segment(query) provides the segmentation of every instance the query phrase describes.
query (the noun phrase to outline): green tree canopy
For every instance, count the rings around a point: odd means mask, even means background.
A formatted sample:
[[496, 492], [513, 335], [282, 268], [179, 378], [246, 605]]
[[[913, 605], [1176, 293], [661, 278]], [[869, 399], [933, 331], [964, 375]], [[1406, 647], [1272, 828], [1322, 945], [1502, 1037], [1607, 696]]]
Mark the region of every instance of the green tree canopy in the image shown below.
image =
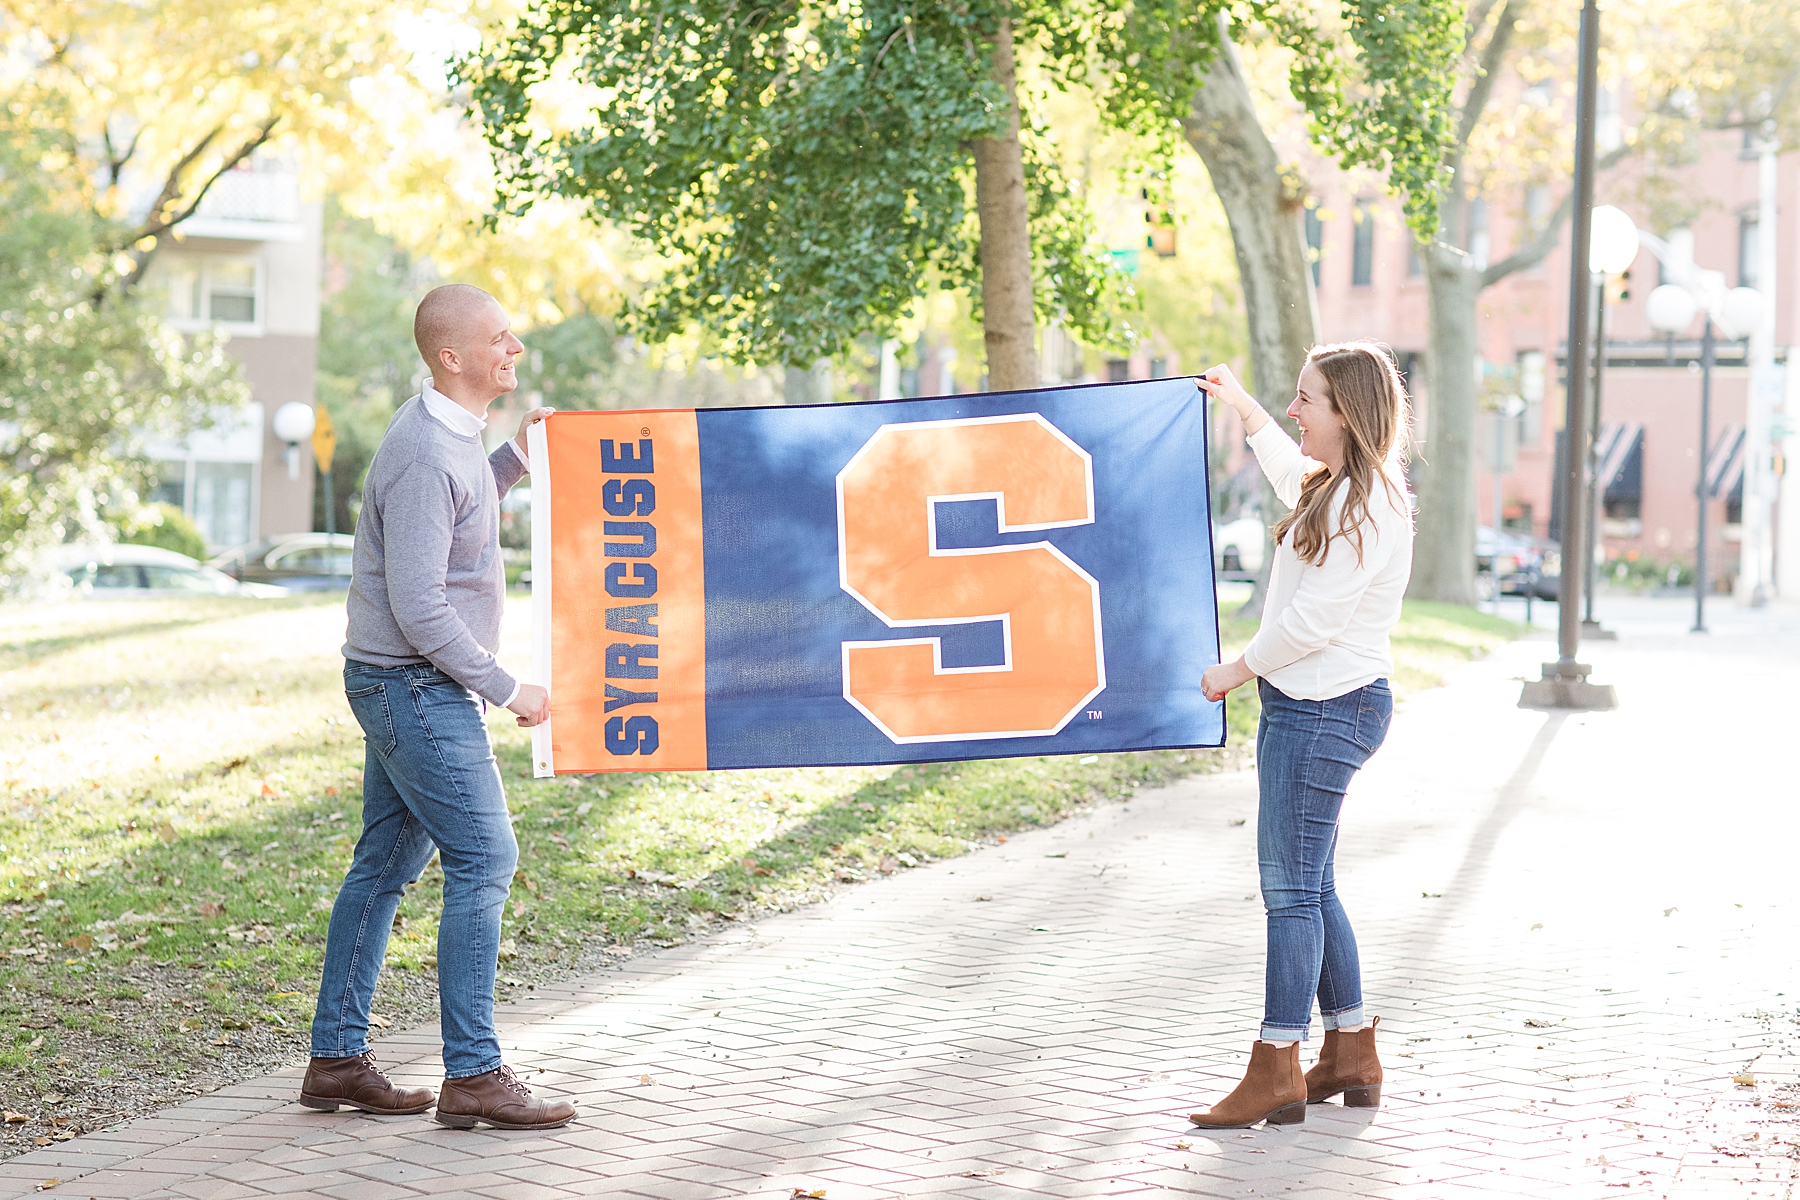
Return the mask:
[[148, 468], [138, 449], [147, 434], [182, 434], [220, 409], [243, 403], [248, 396], [234, 365], [210, 335], [181, 340], [130, 299], [95, 302], [136, 264], [108, 250], [117, 243], [117, 227], [66, 199], [84, 187], [79, 161], [53, 111], [0, 109], [0, 267], [0, 463], [0, 588], [19, 585], [33, 551], [100, 531], [110, 513], [134, 508]]
[[[979, 235], [972, 211], [973, 142], [1000, 135], [1012, 109], [988, 50], [1004, 17], [1022, 61], [1050, 86], [1092, 88], [1108, 121], [1167, 154], [1178, 142], [1178, 122], [1219, 44], [1219, 3], [1179, 5], [1168, 0], [978, 1], [959, 5], [791, 0], [749, 5], [730, 0], [536, 0], [523, 19], [459, 68], [497, 156], [502, 210], [518, 213], [545, 195], [571, 198], [652, 246], [667, 266], [628, 317], [634, 331], [655, 341], [696, 325], [711, 332], [734, 359], [803, 363], [840, 352], [857, 334], [886, 331], [929, 285], [967, 289], [980, 299]], [[1340, 14], [1348, 44], [1304, 6], [1259, 0], [1232, 8], [1270, 25], [1295, 55], [1291, 81], [1323, 144], [1345, 161], [1386, 167], [1421, 231], [1432, 227], [1453, 67], [1461, 38], [1460, 5], [1450, 0], [1351, 0]], [[1123, 283], [1095, 242], [1085, 201], [1062, 172], [1054, 130], [1044, 127], [1025, 87], [1018, 88], [1035, 301], [1040, 319], [1057, 318], [1088, 342], [1114, 341]]]

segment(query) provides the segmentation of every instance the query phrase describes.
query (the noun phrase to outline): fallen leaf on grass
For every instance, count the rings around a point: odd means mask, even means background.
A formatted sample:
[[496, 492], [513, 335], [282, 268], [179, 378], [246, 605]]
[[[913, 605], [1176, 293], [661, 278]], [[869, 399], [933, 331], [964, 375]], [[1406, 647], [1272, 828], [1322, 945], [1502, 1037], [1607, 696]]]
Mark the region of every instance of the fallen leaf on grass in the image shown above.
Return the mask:
[[172, 823], [166, 821], [159, 824], [156, 828], [157, 835], [164, 841], [170, 843], [174, 842], [178, 836], [177, 832]]
[[92, 949], [94, 942], [92, 935], [84, 933], [63, 941], [65, 946], [84, 951]]
[[270, 798], [279, 798], [279, 793], [265, 782], [261, 786], [259, 796]]
[[25, 1046], [26, 1051], [32, 1051], [41, 1048], [44, 1043], [44, 1038], [41, 1034]]
[[1749, 1072], [1744, 1072], [1734, 1076], [1732, 1081], [1736, 1084], [1746, 1086], [1755, 1086], [1756, 1082], [1756, 1078], [1754, 1074]]
[[31, 1119], [28, 1115], [14, 1110], [4, 1109], [4, 1124], [10, 1124], [27, 1123]]
[[877, 869], [884, 874], [890, 874], [899, 869], [900, 865], [896, 857], [888, 856], [881, 859]]
[[339, 794], [339, 789], [335, 787], [327, 787], [325, 790], [325, 794], [329, 796], [334, 796]]
[[593, 802], [584, 802], [576, 808], [575, 813], [577, 817], [585, 816], [593, 809]]
[[220, 917], [226, 915], [226, 905], [209, 901], [199, 904], [197, 910], [201, 917]]

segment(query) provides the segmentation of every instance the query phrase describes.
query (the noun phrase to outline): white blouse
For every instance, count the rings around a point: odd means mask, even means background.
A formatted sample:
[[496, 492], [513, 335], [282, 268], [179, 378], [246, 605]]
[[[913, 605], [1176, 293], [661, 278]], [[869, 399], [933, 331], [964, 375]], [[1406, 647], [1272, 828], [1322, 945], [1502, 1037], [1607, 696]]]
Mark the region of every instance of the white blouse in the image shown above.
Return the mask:
[[[1323, 563], [1303, 563], [1292, 548], [1293, 531], [1276, 548], [1261, 625], [1244, 656], [1249, 669], [1292, 698], [1319, 701], [1342, 696], [1393, 672], [1389, 634], [1399, 617], [1412, 561], [1413, 527], [1404, 479], [1396, 462], [1383, 469], [1395, 492], [1377, 484], [1368, 499], [1368, 515], [1361, 527], [1363, 544], [1360, 562], [1354, 538], [1333, 534]], [[1278, 498], [1291, 508], [1298, 502], [1304, 477], [1318, 467], [1273, 420], [1247, 439]], [[1335, 531], [1349, 490], [1339, 484], [1330, 499], [1328, 528]]]

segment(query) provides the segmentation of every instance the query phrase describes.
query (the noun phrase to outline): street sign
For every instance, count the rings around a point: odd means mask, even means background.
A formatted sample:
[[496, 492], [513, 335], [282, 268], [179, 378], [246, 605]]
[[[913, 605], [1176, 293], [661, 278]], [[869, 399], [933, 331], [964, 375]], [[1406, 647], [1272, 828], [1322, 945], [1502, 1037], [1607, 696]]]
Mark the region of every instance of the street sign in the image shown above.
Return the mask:
[[319, 469], [323, 473], [329, 474], [337, 440], [337, 437], [327, 410], [322, 406], [317, 406], [315, 412], [315, 424], [311, 439], [311, 443]]

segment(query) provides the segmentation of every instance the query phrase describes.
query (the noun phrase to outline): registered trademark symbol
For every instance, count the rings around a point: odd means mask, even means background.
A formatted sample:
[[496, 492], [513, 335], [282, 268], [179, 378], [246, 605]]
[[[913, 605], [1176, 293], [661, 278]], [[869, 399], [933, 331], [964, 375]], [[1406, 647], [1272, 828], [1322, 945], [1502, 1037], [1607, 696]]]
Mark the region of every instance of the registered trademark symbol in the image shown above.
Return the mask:
[[648, 437], [651, 435], [651, 430], [647, 427], [641, 428], [641, 436]]

